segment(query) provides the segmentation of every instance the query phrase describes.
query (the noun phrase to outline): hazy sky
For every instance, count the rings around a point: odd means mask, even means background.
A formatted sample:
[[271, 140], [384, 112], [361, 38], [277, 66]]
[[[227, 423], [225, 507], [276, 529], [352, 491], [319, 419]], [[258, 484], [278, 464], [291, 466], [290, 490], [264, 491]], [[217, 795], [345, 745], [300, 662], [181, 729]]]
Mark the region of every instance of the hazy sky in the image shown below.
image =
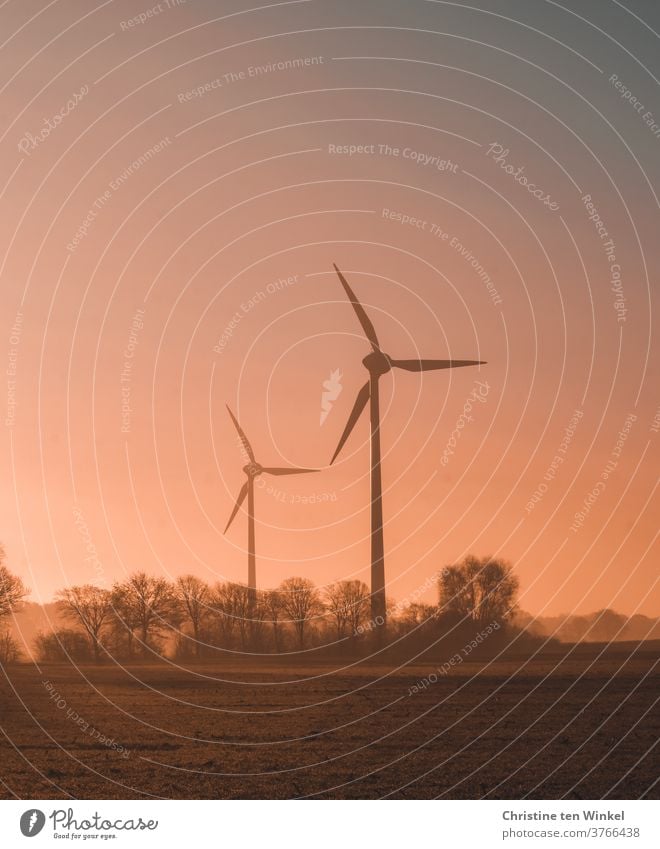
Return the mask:
[[[192, 570], [209, 580], [246, 580], [246, 516], [223, 535], [245, 463], [224, 404], [236, 410], [262, 464], [319, 467], [317, 475], [263, 480], [257, 493], [257, 584], [270, 587], [292, 573], [309, 576], [320, 585], [350, 576], [368, 580], [368, 421], [363, 417], [334, 467], [327, 467], [365, 373], [361, 360], [369, 349], [331, 265], [339, 264], [372, 317], [384, 349], [393, 356], [485, 359], [484, 367], [423, 374], [390, 373], [381, 382], [386, 568], [389, 597], [403, 601], [421, 586], [431, 601], [430, 575], [467, 553], [498, 554], [516, 565], [524, 610], [546, 614], [607, 608], [658, 615], [657, 481], [659, 413], [657, 328], [659, 127], [657, 3], [606, 0], [464, 3], [309, 0], [252, 5], [238, 2], [109, 2], [22, 0], [1, 5], [0, 298], [7, 362], [0, 529], [11, 566], [43, 601], [65, 583], [110, 582], [137, 568], [172, 577]], [[323, 383], [338, 369], [341, 390], [321, 425]]]

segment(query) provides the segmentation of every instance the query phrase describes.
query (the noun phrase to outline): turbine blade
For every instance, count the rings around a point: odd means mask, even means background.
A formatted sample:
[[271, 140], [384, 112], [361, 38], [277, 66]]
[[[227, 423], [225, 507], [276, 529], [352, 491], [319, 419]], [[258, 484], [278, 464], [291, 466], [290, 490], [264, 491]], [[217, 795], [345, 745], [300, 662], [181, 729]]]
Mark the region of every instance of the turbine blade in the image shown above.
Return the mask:
[[227, 524], [224, 533], [226, 533], [233, 521], [248, 493], [248, 484], [246, 481], [243, 485], [240, 491], [236, 502]]
[[398, 368], [414, 372], [420, 372], [432, 370], [447, 369], [452, 368], [485, 364], [483, 361], [461, 360], [434, 360], [430, 359], [414, 360], [395, 360], [390, 360], [392, 366]]
[[250, 444], [247, 438], [238, 421], [231, 410], [227, 404], [227, 409], [232, 420], [236, 428], [247, 453], [253, 463], [256, 462], [254, 453]]
[[368, 401], [370, 396], [370, 392], [369, 381], [360, 389], [347, 423], [334, 454], [331, 461], [331, 465], [339, 454], [343, 446], [348, 438]]
[[336, 265], [337, 264], [333, 264], [345, 291], [353, 307], [367, 338], [371, 344], [374, 351], [379, 351], [380, 347], [378, 339], [373, 325], [366, 312], [360, 303], [346, 280]]
[[288, 475], [304, 473], [315, 472], [320, 471], [316, 469], [297, 468], [291, 467], [284, 468], [272, 467], [267, 468], [263, 468], [263, 472], [274, 475]]

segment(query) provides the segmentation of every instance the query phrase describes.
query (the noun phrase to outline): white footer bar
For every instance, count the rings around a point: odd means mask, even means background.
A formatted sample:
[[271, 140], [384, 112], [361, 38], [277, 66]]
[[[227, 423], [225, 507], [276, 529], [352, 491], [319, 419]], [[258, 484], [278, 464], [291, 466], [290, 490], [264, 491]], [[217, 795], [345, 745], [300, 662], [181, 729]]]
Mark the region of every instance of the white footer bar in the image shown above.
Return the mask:
[[359, 847], [407, 849], [411, 846], [487, 849], [496, 845], [564, 849], [576, 847], [615, 846], [625, 849], [656, 849], [660, 844], [660, 803], [653, 801], [363, 801], [150, 801], [92, 801], [0, 801], [0, 845], [5, 849], [72, 844], [123, 847], [201, 847], [230, 847], [238, 849], [348, 849]]

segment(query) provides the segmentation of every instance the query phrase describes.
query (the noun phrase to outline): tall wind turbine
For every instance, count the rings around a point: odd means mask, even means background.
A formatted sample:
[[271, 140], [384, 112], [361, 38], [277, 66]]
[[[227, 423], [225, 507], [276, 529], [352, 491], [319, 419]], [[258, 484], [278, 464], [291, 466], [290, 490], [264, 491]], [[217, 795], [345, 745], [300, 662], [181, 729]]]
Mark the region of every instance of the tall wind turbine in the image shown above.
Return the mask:
[[241, 426], [229, 407], [226, 407], [251, 462], [242, 468], [247, 478], [240, 491], [224, 532], [228, 530], [246, 497], [248, 501], [248, 587], [252, 599], [256, 598], [256, 564], [255, 541], [254, 491], [256, 478], [265, 473], [278, 476], [314, 472], [319, 470], [290, 467], [264, 467], [256, 461], [254, 452]]
[[372, 322], [337, 266], [333, 264], [365, 334], [373, 349], [362, 361], [369, 374], [369, 379], [359, 391], [347, 423], [331, 461], [331, 465], [340, 452], [368, 402], [370, 406], [371, 530], [371, 616], [374, 625], [379, 625], [378, 632], [382, 634], [386, 621], [382, 495], [379, 396], [379, 379], [394, 367], [412, 372], [419, 372], [485, 364], [480, 361], [464, 360], [453, 360], [417, 359], [395, 360], [382, 351]]

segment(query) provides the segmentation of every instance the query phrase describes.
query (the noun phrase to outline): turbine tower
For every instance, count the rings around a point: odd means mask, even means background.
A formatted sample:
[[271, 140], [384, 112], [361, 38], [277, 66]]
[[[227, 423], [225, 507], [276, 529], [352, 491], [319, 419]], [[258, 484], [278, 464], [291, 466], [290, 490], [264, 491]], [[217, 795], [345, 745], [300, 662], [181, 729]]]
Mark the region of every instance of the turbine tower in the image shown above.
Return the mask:
[[371, 610], [372, 622], [381, 636], [386, 624], [386, 610], [382, 498], [379, 395], [379, 379], [393, 368], [414, 372], [419, 372], [485, 364], [481, 361], [420, 359], [395, 360], [382, 351], [373, 324], [337, 266], [333, 264], [343, 287], [351, 303], [372, 350], [362, 361], [369, 374], [369, 379], [359, 391], [346, 425], [331, 461], [332, 466], [368, 402], [370, 406], [370, 454], [371, 508]]
[[288, 467], [284, 468], [276, 467], [264, 467], [257, 463], [252, 447], [238, 421], [228, 406], [226, 407], [236, 428], [243, 446], [250, 460], [243, 468], [247, 478], [240, 491], [224, 532], [227, 532], [246, 497], [248, 501], [248, 587], [252, 601], [256, 599], [256, 564], [255, 541], [254, 491], [256, 478], [265, 473], [278, 476], [314, 472], [319, 470]]

